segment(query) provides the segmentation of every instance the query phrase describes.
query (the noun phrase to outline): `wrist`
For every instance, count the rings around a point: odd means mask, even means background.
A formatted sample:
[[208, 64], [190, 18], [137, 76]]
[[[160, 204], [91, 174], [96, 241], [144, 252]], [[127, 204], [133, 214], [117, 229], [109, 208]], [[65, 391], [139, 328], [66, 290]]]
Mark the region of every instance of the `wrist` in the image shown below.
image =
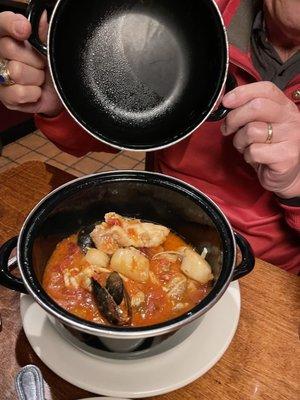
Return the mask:
[[297, 177], [292, 184], [288, 187], [282, 190], [278, 191], [274, 191], [277, 196], [284, 201], [286, 201], [290, 199], [299, 198], [300, 198], [300, 172]]

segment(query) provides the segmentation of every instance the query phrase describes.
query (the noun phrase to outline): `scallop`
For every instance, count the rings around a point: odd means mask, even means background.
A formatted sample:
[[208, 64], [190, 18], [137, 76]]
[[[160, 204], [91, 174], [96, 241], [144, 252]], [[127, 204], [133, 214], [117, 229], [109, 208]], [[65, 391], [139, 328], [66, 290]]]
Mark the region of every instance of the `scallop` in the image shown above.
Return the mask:
[[111, 269], [120, 273], [132, 280], [143, 283], [149, 279], [149, 261], [145, 255], [140, 251], [132, 247], [119, 249], [113, 254], [110, 264]]
[[107, 254], [100, 250], [93, 248], [88, 248], [85, 257], [86, 261], [93, 265], [99, 266], [103, 268], [107, 268], [109, 264], [109, 258]]
[[212, 272], [211, 267], [208, 262], [195, 251], [192, 249], [187, 247], [183, 249], [183, 253], [181, 265], [181, 269], [184, 274], [190, 278], [202, 284], [205, 284], [214, 279]]

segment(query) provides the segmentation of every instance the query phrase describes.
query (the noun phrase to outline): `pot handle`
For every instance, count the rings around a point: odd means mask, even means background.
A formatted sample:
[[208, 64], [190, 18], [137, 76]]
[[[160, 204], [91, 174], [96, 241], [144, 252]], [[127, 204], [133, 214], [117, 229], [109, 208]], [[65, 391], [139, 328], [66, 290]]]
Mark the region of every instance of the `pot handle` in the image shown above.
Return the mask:
[[41, 16], [44, 10], [47, 8], [46, 5], [47, 2], [39, 0], [30, 0], [27, 7], [27, 17], [32, 26], [32, 31], [31, 35], [28, 39], [31, 45], [43, 55], [47, 56], [47, 46], [43, 43], [41, 41], [39, 37], [39, 24]]
[[[220, 120], [226, 117], [228, 115], [227, 114], [232, 110], [225, 107], [221, 104], [219, 108], [211, 113], [208, 118], [207, 120], [211, 122], [219, 121]], [[226, 80], [225, 90], [225, 94], [237, 87], [237, 82], [234, 76], [229, 73]]]
[[237, 244], [241, 251], [242, 256], [242, 260], [240, 264], [235, 267], [232, 280], [236, 280], [248, 274], [253, 270], [255, 263], [255, 259], [253, 251], [249, 243], [243, 236], [236, 232], [234, 232]]
[[16, 277], [10, 273], [9, 258], [12, 251], [16, 246], [18, 241], [18, 237], [13, 237], [5, 243], [0, 247], [0, 284], [10, 289], [23, 293], [27, 294], [28, 293], [23, 282], [20, 278]]

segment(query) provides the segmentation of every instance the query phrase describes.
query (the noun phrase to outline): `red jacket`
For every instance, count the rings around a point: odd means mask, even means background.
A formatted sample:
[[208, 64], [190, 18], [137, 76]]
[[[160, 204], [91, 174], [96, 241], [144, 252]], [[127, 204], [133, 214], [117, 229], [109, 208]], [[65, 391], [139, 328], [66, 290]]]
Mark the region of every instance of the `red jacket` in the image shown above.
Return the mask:
[[[220, 132], [220, 122], [205, 123], [191, 136], [185, 140], [173, 146], [155, 153], [155, 170], [181, 179], [195, 186], [212, 198], [223, 210], [236, 230], [243, 234], [251, 243], [257, 257], [261, 258], [294, 273], [300, 273], [300, 207], [290, 207], [281, 204], [273, 193], [266, 191], [260, 184], [255, 172], [235, 149], [232, 143], [232, 137], [223, 137]], [[259, 74], [255, 69], [251, 60], [249, 49], [251, 30], [254, 13], [253, 2], [234, 0], [217, 0], [227, 27], [230, 46], [230, 70], [236, 78], [239, 86], [261, 80]], [[65, 111], [56, 118], [48, 119], [36, 116], [37, 125], [45, 134], [52, 141], [63, 150], [77, 156], [81, 156], [90, 151], [115, 151], [94, 139], [80, 128]], [[285, 93], [289, 98], [293, 99], [293, 93], [300, 88], [300, 74], [287, 85]]]

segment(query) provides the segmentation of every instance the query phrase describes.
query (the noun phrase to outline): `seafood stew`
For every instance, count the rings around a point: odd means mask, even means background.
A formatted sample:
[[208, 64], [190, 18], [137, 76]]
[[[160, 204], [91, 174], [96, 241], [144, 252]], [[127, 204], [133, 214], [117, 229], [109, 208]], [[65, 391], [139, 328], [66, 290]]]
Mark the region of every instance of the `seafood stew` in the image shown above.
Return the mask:
[[97, 323], [108, 325], [134, 327], [148, 326], [166, 321], [182, 315], [200, 302], [210, 291], [214, 278], [211, 267], [205, 259], [207, 254], [206, 247], [200, 254], [181, 238], [165, 226], [126, 217], [111, 212], [104, 215], [104, 221], [84, 228], [58, 243], [46, 266], [43, 279], [43, 286], [49, 296], [67, 311], [81, 318]]

